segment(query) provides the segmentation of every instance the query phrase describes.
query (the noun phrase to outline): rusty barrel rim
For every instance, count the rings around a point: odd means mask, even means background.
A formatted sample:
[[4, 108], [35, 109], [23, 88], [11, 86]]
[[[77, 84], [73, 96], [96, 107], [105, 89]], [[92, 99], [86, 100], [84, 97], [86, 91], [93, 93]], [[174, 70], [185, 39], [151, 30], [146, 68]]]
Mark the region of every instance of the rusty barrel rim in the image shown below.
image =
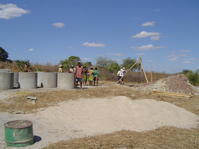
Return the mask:
[[4, 124], [5, 128], [12, 128], [16, 129], [25, 128], [32, 127], [32, 125], [33, 125], [31, 121], [27, 120], [12, 120], [14, 121], [10, 121]]

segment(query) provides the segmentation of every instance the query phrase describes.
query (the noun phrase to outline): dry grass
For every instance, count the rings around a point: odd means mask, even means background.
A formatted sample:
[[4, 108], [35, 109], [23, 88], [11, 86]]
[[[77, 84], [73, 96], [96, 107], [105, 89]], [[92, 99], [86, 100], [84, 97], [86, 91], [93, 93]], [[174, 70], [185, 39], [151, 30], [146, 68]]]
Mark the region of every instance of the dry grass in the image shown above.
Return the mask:
[[[199, 149], [199, 129], [182, 129], [171, 127], [164, 127], [155, 130], [144, 132], [124, 131], [116, 132], [111, 134], [101, 135], [93, 137], [89, 137], [58, 142], [59, 143], [52, 144], [44, 149], [123, 149], [175, 149]], [[160, 94], [148, 93], [129, 87], [114, 85], [111, 83], [106, 83], [109, 87], [100, 87], [88, 89], [78, 90], [61, 90], [42, 92], [32, 92], [28, 91], [18, 92], [17, 97], [8, 99], [6, 103], [0, 102], [0, 111], [4, 111], [13, 112], [21, 111], [27, 113], [34, 112], [41, 108], [45, 108], [51, 105], [56, 105], [57, 103], [69, 100], [75, 100], [81, 98], [103, 97], [118, 96], [125, 96], [129, 97], [133, 100], [146, 99], [154, 99], [160, 101], [164, 101], [169, 102], [185, 109], [199, 115], [199, 96], [194, 96], [190, 98], [185, 98], [170, 96], [171, 97], [164, 96]], [[26, 96], [35, 96], [38, 98], [38, 102], [34, 106], [26, 101]]]
[[[122, 131], [109, 134], [83, 138], [78, 139], [74, 139], [66, 141], [62, 141], [48, 146], [43, 149], [199, 149], [199, 129], [183, 129], [172, 127], [163, 127], [158, 129], [145, 132], [126, 131]], [[180, 107], [182, 107], [198, 115], [199, 115], [199, 97], [195, 96], [191, 98], [167, 97], [151, 93], [146, 94], [141, 91], [132, 90], [131, 88], [114, 86], [114, 88], [108, 88], [108, 95], [122, 95], [130, 97], [132, 99], [136, 99], [151, 98], [160, 101], [164, 101], [172, 103]], [[107, 93], [107, 88], [106, 90], [102, 89], [104, 93]], [[97, 93], [96, 93], [97, 96], [102, 96]]]
[[[37, 71], [52, 72], [56, 72], [58, 68], [56, 65], [48, 64], [43, 65], [39, 64], [34, 64], [30, 67], [29, 71]], [[18, 66], [16, 62], [0, 62], [0, 69], [6, 69], [4, 68], [9, 69], [11, 69], [12, 72], [17, 72], [24, 71], [24, 67], [20, 66]]]
[[[47, 107], [51, 105], [56, 105], [57, 103], [69, 100], [73, 100], [81, 98], [103, 97], [114, 96], [121, 96], [129, 94], [130, 97], [131, 92], [129, 92], [124, 89], [120, 92], [118, 92], [118, 89], [120, 89], [120, 87], [99, 87], [97, 88], [86, 89], [80, 90], [81, 89], [73, 90], [61, 90], [53, 91], [37, 92], [39, 91], [33, 92], [28, 91], [24, 92], [18, 92], [16, 97], [11, 98], [7, 99], [6, 98], [7, 102], [0, 102], [0, 111], [15, 112], [19, 112], [17, 111], [28, 113], [34, 112], [39, 109]], [[28, 96], [33, 96], [37, 97], [38, 100], [36, 104], [34, 105], [33, 105], [26, 101], [28, 100], [25, 98]]]
[[[125, 80], [129, 82], [135, 82], [142, 83], [146, 82], [145, 77], [143, 72], [130, 72], [125, 76]], [[146, 72], [146, 75], [149, 82], [157, 81], [157, 80], [168, 77], [170, 75], [165, 73], [151, 72]]]
[[[176, 105], [184, 108], [194, 113], [199, 114], [199, 98], [198, 96], [194, 96], [191, 98], [172, 97], [168, 97], [158, 94], [149, 93], [145, 93], [142, 91], [137, 90], [133, 88], [116, 85], [114, 85], [111, 83], [105, 83], [109, 85], [107, 86], [109, 87], [99, 87], [80, 90], [82, 89], [70, 90], [48, 90], [40, 91], [36, 90], [33, 92], [29, 91], [25, 91], [17, 92], [17, 96], [12, 98], [6, 99], [7, 102], [1, 102], [0, 100], [0, 111], [15, 112], [21, 111], [22, 112], [29, 113], [34, 112], [41, 108], [45, 108], [49, 106], [56, 105], [57, 103], [69, 100], [75, 100], [81, 98], [104, 97], [121, 96], [125, 96], [129, 97], [133, 100], [138, 99], [154, 99], [160, 101], [164, 101], [169, 102]], [[26, 97], [29, 96], [34, 96], [38, 99], [36, 104], [35, 105], [28, 103]]]
[[17, 67], [16, 63], [6, 62], [0, 62], [0, 69], [11, 69], [11, 71], [16, 72], [20, 71], [21, 70]]
[[89, 137], [77, 139], [75, 139], [67, 141], [62, 141], [58, 143], [53, 144], [46, 147], [43, 149], [198, 149], [199, 147], [199, 129], [193, 129], [189, 130], [170, 127], [164, 127], [151, 131], [144, 132], [124, 131], [116, 132], [111, 134], [95, 136], [96, 137]]
[[32, 66], [33, 70], [36, 71], [52, 72], [57, 72], [58, 70], [58, 66], [50, 64], [43, 65], [39, 64], [35, 64], [33, 65]]

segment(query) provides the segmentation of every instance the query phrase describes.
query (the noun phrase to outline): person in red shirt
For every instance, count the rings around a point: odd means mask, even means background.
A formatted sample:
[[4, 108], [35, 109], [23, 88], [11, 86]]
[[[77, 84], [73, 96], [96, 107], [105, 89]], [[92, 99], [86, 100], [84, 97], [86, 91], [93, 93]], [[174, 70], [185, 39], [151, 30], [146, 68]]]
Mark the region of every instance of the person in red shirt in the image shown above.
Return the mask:
[[79, 61], [76, 67], [75, 74], [76, 86], [77, 86], [79, 82], [80, 84], [80, 88], [82, 88], [82, 84], [83, 72], [83, 67]]

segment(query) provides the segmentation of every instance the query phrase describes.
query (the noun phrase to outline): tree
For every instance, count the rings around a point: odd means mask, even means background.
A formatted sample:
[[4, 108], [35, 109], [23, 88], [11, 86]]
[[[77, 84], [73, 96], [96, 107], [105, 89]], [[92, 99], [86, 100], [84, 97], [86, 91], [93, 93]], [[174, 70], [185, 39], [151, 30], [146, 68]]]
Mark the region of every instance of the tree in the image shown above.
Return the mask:
[[198, 85], [199, 83], [199, 75], [195, 72], [191, 72], [193, 73], [189, 73], [188, 78], [191, 84], [196, 85]]
[[[122, 67], [126, 67], [124, 68], [128, 69], [133, 65], [136, 63], [136, 59], [130, 58], [131, 57], [124, 59], [122, 65]], [[140, 64], [137, 64], [131, 69], [135, 71], [136, 70], [140, 70], [141, 66]]]
[[83, 66], [90, 67], [92, 66], [92, 62], [85, 62], [84, 61]]
[[16, 60], [15, 62], [19, 70], [23, 72], [24, 71], [26, 71], [25, 68], [26, 70], [25, 65], [29, 68], [31, 67], [31, 65], [29, 61], [30, 60]]
[[0, 48], [0, 61], [4, 61], [3, 62], [7, 61], [8, 56], [8, 52], [1, 47]]
[[68, 59], [69, 64], [74, 66], [77, 65], [78, 62], [82, 60], [78, 57], [76, 56], [70, 56]]
[[115, 73], [120, 69], [120, 65], [116, 62], [113, 62], [107, 66], [107, 68], [110, 72]]
[[59, 62], [61, 63], [59, 64], [62, 64], [63, 68], [68, 69], [73, 65], [74, 66], [76, 66], [79, 61], [81, 61], [81, 59], [79, 57], [75, 56], [70, 56], [69, 58]]
[[186, 75], [186, 74], [191, 73], [193, 72], [190, 70], [185, 69], [185, 70], [182, 71], [182, 73]]
[[129, 57], [129, 58], [124, 59], [122, 65], [122, 67], [126, 67], [124, 68], [129, 69], [132, 65], [136, 63], [136, 60]]
[[99, 57], [98, 59], [97, 57], [96, 64], [97, 66], [102, 67], [106, 67], [112, 63], [116, 61], [113, 61], [113, 60], [103, 57]]

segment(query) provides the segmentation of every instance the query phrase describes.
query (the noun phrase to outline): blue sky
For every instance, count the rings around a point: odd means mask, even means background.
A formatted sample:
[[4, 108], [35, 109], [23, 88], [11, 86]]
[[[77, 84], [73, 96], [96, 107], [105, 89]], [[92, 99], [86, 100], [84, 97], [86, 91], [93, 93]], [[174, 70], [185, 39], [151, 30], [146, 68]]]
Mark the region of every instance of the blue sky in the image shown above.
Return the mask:
[[171, 73], [178, 72], [184, 69], [190, 69], [195, 70], [199, 68], [199, 0], [0, 0], [0, 46], [8, 51], [11, 59], [18, 59], [29, 60], [34, 63], [50, 63], [55, 64], [71, 55], [79, 56], [85, 61], [91, 61], [94, 63], [97, 57], [101, 56], [113, 59], [121, 63], [121, 60], [128, 57], [135, 58], [141, 55], [143, 58], [144, 67], [148, 70]]

